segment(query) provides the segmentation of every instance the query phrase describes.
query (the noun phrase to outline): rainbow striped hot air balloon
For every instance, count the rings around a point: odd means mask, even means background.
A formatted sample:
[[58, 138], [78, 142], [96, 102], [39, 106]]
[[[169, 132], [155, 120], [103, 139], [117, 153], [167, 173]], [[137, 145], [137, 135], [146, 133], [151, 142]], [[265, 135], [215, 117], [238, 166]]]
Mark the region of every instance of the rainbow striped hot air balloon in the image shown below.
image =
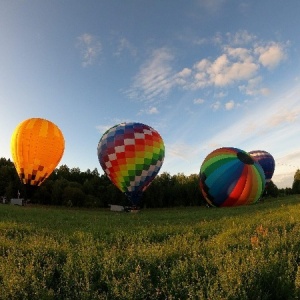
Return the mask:
[[150, 184], [158, 173], [163, 163], [165, 151], [164, 143], [159, 133], [152, 128], [144, 124], [131, 122], [132, 123], [122, 123], [111, 128], [103, 134], [98, 144], [97, 151], [99, 161], [102, 168], [113, 184], [127, 196], [133, 205], [137, 205], [143, 192]]
[[220, 207], [225, 206], [233, 206], [249, 204], [256, 202], [260, 198], [265, 186], [265, 178], [263, 170], [259, 164], [246, 152], [237, 148], [227, 147], [214, 150], [207, 156], [201, 166], [200, 173], [200, 188], [204, 197], [209, 204]]

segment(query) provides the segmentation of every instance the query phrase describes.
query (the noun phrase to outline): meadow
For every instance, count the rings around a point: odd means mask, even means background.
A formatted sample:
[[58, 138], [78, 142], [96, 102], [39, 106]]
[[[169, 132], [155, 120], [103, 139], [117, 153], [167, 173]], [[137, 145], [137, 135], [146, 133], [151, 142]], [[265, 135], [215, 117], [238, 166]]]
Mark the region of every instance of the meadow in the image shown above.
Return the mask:
[[269, 199], [257, 204], [243, 207], [225, 208], [188, 207], [165, 209], [146, 209], [136, 213], [119, 213], [106, 210], [85, 210], [37, 206], [20, 207], [7, 205], [0, 205], [0, 299], [131, 299], [300, 299], [300, 195], [274, 199]]

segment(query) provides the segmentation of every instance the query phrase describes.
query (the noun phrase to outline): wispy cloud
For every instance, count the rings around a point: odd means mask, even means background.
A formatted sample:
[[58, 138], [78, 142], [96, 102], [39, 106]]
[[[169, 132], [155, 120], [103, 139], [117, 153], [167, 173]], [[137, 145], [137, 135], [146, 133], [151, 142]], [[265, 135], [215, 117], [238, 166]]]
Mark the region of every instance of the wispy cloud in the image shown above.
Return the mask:
[[150, 109], [146, 112], [149, 114], [158, 114], [159, 112], [157, 108], [156, 107], [153, 107], [149, 108]]
[[252, 34], [245, 30], [241, 30], [234, 33], [226, 33], [227, 42], [229, 45], [236, 46], [242, 46], [249, 45], [256, 41], [257, 39], [257, 37], [253, 34]]
[[77, 38], [77, 43], [76, 45], [79, 49], [81, 54], [82, 62], [82, 66], [85, 67], [92, 65], [96, 62], [102, 50], [102, 46], [100, 41], [96, 36], [86, 33], [85, 33], [78, 37]]
[[174, 158], [175, 157], [179, 158], [183, 160], [188, 161], [195, 155], [195, 148], [184, 143], [176, 142], [177, 143], [167, 144], [166, 147], [169, 156]]
[[137, 52], [137, 49], [130, 43], [128, 39], [124, 38], [120, 38], [119, 40], [117, 49], [114, 54], [116, 56], [121, 56], [121, 54], [125, 52], [125, 51], [130, 53], [132, 57], [133, 56], [136, 56]]
[[297, 169], [300, 169], [300, 150], [299, 148], [291, 151], [281, 157], [274, 157], [275, 159], [275, 170], [272, 180], [276, 180], [276, 184], [279, 188], [290, 187], [292, 186], [293, 181], [295, 173]]
[[[202, 142], [208, 145], [216, 141], [224, 145], [237, 145], [247, 145], [251, 148], [247, 150], [253, 150], [250, 146], [252, 145], [254, 149], [257, 148], [256, 141], [259, 139], [265, 146], [270, 147], [278, 148], [278, 145], [285, 147], [293, 141], [295, 141], [295, 137], [298, 136], [300, 121], [300, 106], [298, 99], [299, 88], [296, 88], [290, 92], [277, 96], [271, 103], [267, 101], [256, 106], [254, 108], [251, 113], [243, 114], [228, 126], [224, 127], [224, 129], [218, 132], [209, 139]], [[262, 141], [261, 136], [265, 136]], [[217, 103], [218, 108], [221, 106]]]
[[[300, 148], [293, 150], [289, 152], [283, 156], [281, 157], [276, 159], [276, 163], [281, 164], [279, 165], [284, 165], [289, 166], [295, 168], [300, 168], [300, 152]], [[294, 162], [296, 159], [299, 163], [298, 165], [295, 165]]]
[[219, 101], [215, 101], [217, 102], [214, 102], [211, 106], [214, 111], [218, 110], [218, 108], [219, 110], [221, 106], [221, 102]]
[[[264, 85], [264, 77], [270, 69], [273, 69], [281, 63], [287, 56], [287, 45], [277, 42], [260, 40], [254, 35], [246, 31], [239, 31], [233, 34], [229, 33], [222, 35], [217, 33], [211, 43], [215, 43], [217, 38], [218, 42], [215, 46], [220, 52], [214, 57], [203, 57], [196, 61], [190, 65], [186, 65], [177, 70], [175, 64], [178, 60], [170, 49], [165, 47], [154, 50], [151, 55], [140, 68], [137, 74], [133, 79], [133, 83], [127, 93], [130, 98], [140, 100], [146, 102], [158, 102], [175, 89], [194, 92], [199, 90], [208, 93], [213, 87], [214, 93], [209, 104], [213, 110], [217, 110], [223, 107], [228, 110], [241, 106], [241, 102], [234, 102], [227, 100], [224, 105], [218, 100], [229, 95], [228, 90], [237, 92], [249, 98], [259, 95], [268, 96], [271, 92], [268, 87]], [[198, 102], [194, 102], [194, 104], [199, 104], [203, 102]]]
[[238, 87], [240, 91], [247, 95], [251, 96], [260, 95], [266, 96], [270, 94], [271, 93], [269, 89], [265, 87], [262, 86], [262, 77], [260, 76], [256, 77], [255, 77], [249, 80], [248, 81], [245, 85], [241, 85]]
[[[166, 158], [166, 169], [176, 171], [189, 169], [190, 172], [198, 172], [198, 168], [207, 154], [219, 147], [230, 146], [240, 148], [246, 151], [261, 149], [269, 152], [274, 156], [276, 163], [275, 173], [273, 177], [275, 184], [279, 187], [291, 186], [294, 174], [297, 168], [300, 168], [300, 149], [297, 142], [298, 140], [300, 121], [300, 104], [298, 96], [300, 91], [300, 87], [296, 86], [292, 89], [289, 89], [265, 101], [253, 103], [251, 110], [243, 111], [235, 117], [231, 119], [227, 122], [223, 121], [221, 125], [216, 123], [216, 130], [211, 134], [205, 137], [197, 131], [199, 124], [199, 117], [192, 118], [188, 126], [191, 131], [196, 130], [191, 134], [193, 143], [185, 142], [183, 138], [176, 139], [176, 143], [167, 143], [168, 154]], [[234, 101], [219, 101], [214, 103], [212, 109], [226, 109], [226, 103], [228, 108], [234, 108], [238, 103]], [[190, 135], [185, 137], [190, 140]], [[290, 150], [286, 155], [286, 149]], [[191, 165], [187, 167], [190, 162]]]
[[209, 12], [211, 13], [215, 13], [218, 12], [226, 1], [227, 0], [198, 0], [199, 5], [204, 8]]
[[157, 107], [148, 107], [150, 108], [139, 110], [141, 111], [137, 114], [139, 115], [146, 114], [150, 115], [157, 114], [159, 113], [159, 109], [158, 111]]
[[299, 109], [293, 110], [295, 111], [286, 110], [282, 110], [280, 109], [267, 120], [267, 124], [268, 123], [270, 127], [276, 127], [286, 123], [294, 123], [298, 118], [300, 114], [300, 110]]
[[127, 122], [132, 122], [131, 120], [127, 119], [121, 119], [115, 118], [110, 120], [105, 124], [101, 124], [96, 126], [97, 131], [101, 134], [105, 133], [107, 130], [114, 126], [124, 122], [129, 123]]
[[134, 78], [131, 88], [126, 92], [130, 98], [138, 99], [146, 101], [153, 101], [158, 98], [161, 98], [167, 95], [174, 84], [173, 77], [173, 72], [172, 68], [171, 63], [174, 57], [168, 48], [161, 48], [153, 51], [151, 57], [143, 64], [138, 73]]
[[97, 126], [96, 127], [97, 131], [102, 134], [104, 133], [114, 125], [99, 125]]
[[198, 99], [194, 99], [193, 103], [196, 104], [202, 104], [206, 101], [205, 100], [201, 98], [196, 98]]

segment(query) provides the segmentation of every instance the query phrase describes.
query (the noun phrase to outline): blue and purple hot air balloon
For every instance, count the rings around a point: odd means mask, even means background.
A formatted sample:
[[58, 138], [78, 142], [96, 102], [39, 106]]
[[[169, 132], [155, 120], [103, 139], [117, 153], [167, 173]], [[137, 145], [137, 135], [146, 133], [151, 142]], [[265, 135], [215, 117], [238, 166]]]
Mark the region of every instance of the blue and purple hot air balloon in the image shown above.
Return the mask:
[[266, 181], [266, 186], [268, 185], [271, 180], [272, 177], [275, 169], [275, 161], [272, 155], [266, 151], [262, 150], [254, 150], [249, 152], [250, 156], [256, 161], [260, 164], [264, 172]]
[[256, 203], [260, 198], [265, 186], [265, 176], [262, 167], [246, 152], [240, 149], [231, 147], [224, 147], [215, 150], [208, 155], [203, 162], [200, 169], [200, 181], [199, 183], [201, 191], [205, 199], [210, 205], [219, 207], [228, 206], [235, 206]]

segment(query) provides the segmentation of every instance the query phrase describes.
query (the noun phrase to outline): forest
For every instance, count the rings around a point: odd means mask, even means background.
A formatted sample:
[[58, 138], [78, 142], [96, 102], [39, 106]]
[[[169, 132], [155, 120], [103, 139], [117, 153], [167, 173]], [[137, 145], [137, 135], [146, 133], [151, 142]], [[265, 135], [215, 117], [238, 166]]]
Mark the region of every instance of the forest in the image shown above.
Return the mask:
[[[37, 187], [33, 190], [29, 190], [21, 182], [16, 171], [13, 163], [10, 159], [0, 158], [0, 196], [8, 199], [17, 198], [19, 193], [20, 197], [27, 199], [29, 203], [36, 204], [75, 207], [90, 207], [101, 208], [108, 207], [109, 204], [130, 205], [125, 195], [114, 186], [106, 175], [100, 175], [97, 169], [92, 170], [88, 169], [84, 172], [77, 168], [70, 168], [66, 165], [62, 165], [54, 170], [50, 176], [41, 186]], [[148, 188], [143, 194], [140, 206], [146, 208], [178, 207], [179, 206], [197, 206], [206, 204], [199, 188], [199, 174], [192, 174], [188, 176], [181, 173], [175, 175], [171, 175], [167, 172], [163, 172], [156, 177]], [[296, 194], [300, 194], [300, 170], [296, 170], [294, 177], [294, 181], [292, 187], [283, 189], [279, 189], [271, 180], [262, 197], [263, 200], [269, 197], [275, 197]]]

